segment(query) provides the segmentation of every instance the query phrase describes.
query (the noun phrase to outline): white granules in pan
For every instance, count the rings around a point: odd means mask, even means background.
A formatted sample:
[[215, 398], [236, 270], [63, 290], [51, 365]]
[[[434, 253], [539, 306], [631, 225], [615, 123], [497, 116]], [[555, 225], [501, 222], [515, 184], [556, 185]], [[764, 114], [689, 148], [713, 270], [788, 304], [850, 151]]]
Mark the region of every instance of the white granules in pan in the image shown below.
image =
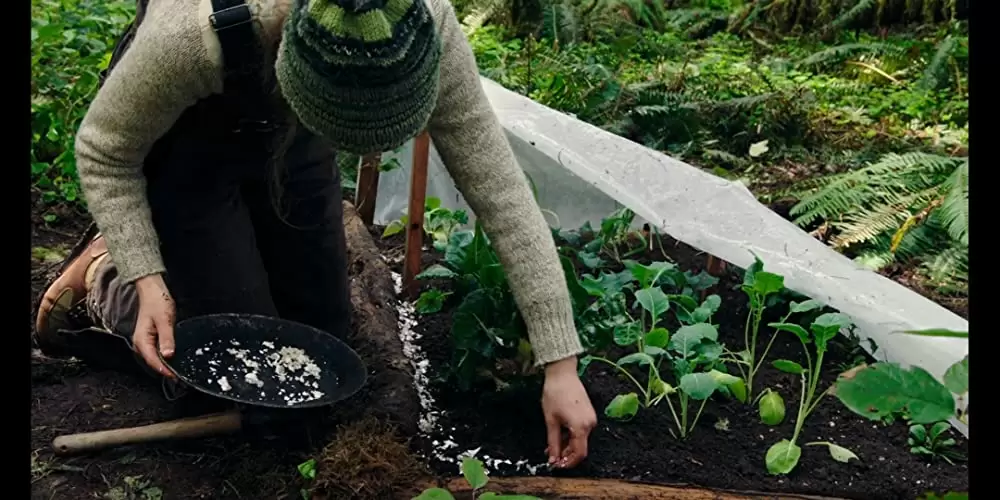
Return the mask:
[[[259, 349], [240, 348], [240, 343], [235, 340], [229, 340], [229, 347], [223, 347], [220, 341], [215, 341], [195, 350], [195, 356], [209, 356], [208, 365], [212, 377], [207, 381], [209, 385], [216, 385], [225, 393], [233, 390], [233, 380], [240, 381], [244, 385], [254, 386], [260, 390], [260, 398], [268, 397], [268, 392], [281, 398], [286, 405], [290, 406], [322, 398], [325, 394], [318, 390], [321, 376], [321, 369], [302, 349], [294, 347], [286, 347], [277, 348], [273, 342], [267, 341], [262, 342]], [[266, 387], [265, 380], [272, 380], [273, 387]], [[218, 373], [223, 371], [222, 366], [226, 366], [229, 373]], [[225, 363], [220, 363], [220, 357], [224, 358]]]

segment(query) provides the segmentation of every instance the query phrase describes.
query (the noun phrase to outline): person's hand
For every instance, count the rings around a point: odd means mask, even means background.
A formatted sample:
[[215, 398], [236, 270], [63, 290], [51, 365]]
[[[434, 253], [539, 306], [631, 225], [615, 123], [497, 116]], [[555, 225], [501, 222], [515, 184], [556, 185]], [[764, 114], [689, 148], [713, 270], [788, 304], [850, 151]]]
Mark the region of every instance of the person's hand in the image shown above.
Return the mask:
[[[597, 419], [594, 409], [577, 372], [577, 358], [575, 356], [546, 365], [542, 401], [542, 407], [547, 428], [547, 433], [549, 464], [559, 468], [571, 468], [576, 466], [588, 455], [588, 442], [589, 434], [596, 425]], [[568, 431], [568, 440], [563, 439], [563, 428]]]
[[150, 367], [164, 376], [173, 378], [172, 372], [166, 367], [157, 354], [157, 349], [164, 358], [170, 358], [174, 352], [174, 338], [175, 304], [161, 275], [157, 274], [141, 278], [135, 282], [139, 302], [138, 315], [135, 329], [132, 339], [133, 347]]

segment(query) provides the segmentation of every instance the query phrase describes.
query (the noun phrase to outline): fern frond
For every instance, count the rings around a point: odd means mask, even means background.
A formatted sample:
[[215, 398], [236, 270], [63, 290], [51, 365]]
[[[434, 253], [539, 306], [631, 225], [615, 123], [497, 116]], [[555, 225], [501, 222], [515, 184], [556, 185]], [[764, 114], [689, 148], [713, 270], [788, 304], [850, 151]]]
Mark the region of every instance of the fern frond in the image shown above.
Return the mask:
[[884, 43], [850, 43], [827, 48], [812, 54], [799, 62], [798, 66], [805, 67], [823, 65], [842, 62], [849, 58], [864, 54], [871, 55], [880, 55], [884, 54], [897, 55], [905, 51], [904, 49], [895, 45]]
[[888, 199], [872, 208], [862, 208], [844, 217], [844, 222], [837, 222], [830, 224], [842, 232], [832, 239], [834, 246], [842, 248], [861, 243], [865, 243], [884, 233], [896, 231], [911, 215], [910, 208], [916, 205], [924, 205], [932, 200], [938, 193], [938, 189], [930, 189], [897, 197], [886, 192], [884, 197]]
[[859, 0], [855, 5], [843, 13], [830, 23], [829, 27], [835, 30], [840, 29], [859, 18], [877, 5], [877, 0]]
[[934, 55], [924, 71], [922, 77], [918, 83], [918, 87], [924, 90], [935, 90], [939, 88], [948, 81], [948, 72], [947, 63], [951, 55], [955, 50], [958, 44], [955, 38], [948, 36], [937, 45]]
[[968, 162], [967, 160], [956, 168], [953, 174], [948, 179], [945, 184], [946, 193], [942, 204], [939, 210], [939, 215], [951, 238], [964, 245], [968, 245], [969, 219], [969, 205]]

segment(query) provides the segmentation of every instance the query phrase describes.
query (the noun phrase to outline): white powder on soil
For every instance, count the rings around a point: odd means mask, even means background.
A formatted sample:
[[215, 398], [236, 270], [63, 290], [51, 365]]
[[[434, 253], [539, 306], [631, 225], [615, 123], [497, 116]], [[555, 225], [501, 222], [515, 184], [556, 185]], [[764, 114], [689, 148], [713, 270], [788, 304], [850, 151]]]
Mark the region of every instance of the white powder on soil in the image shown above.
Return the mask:
[[[430, 365], [417, 342], [422, 336], [413, 330], [417, 324], [415, 306], [406, 300], [399, 300], [397, 305], [399, 334], [404, 354], [409, 360], [414, 369], [414, 382], [419, 398], [422, 411], [418, 421], [420, 431], [424, 438], [429, 439], [433, 436], [447, 436], [442, 440], [433, 439], [431, 443], [434, 448], [432, 457], [422, 457], [455, 464], [461, 475], [461, 462], [464, 457], [474, 457], [481, 449], [477, 448], [456, 454], [459, 446], [454, 440], [453, 435], [440, 426], [439, 417], [443, 414], [435, 406], [435, 401], [430, 390], [429, 370]], [[484, 455], [481, 460], [488, 469], [511, 469], [515, 472], [524, 471], [534, 476], [539, 468], [547, 468], [548, 464], [532, 464], [525, 459], [515, 461]], [[402, 278], [400, 274], [392, 272], [397, 297], [402, 295]]]
[[[277, 388], [286, 405], [290, 406], [322, 398], [325, 394], [318, 390], [321, 371], [319, 367], [302, 349], [286, 346], [276, 350], [274, 342], [264, 341], [260, 350], [240, 348], [240, 342], [229, 339], [228, 344], [233, 347], [223, 348], [217, 345], [223, 341], [213, 341], [195, 351], [196, 356], [212, 356], [208, 361], [210, 374], [217, 375], [217, 368], [221, 366], [219, 357], [227, 354], [230, 358], [225, 365], [230, 373], [248, 384], [263, 389], [265, 385], [260, 372], [262, 366], [276, 378], [279, 384]], [[232, 387], [226, 375], [215, 379], [209, 379], [207, 383], [218, 385], [224, 393], [231, 391]], [[259, 395], [266, 398], [266, 391], [261, 390]]]

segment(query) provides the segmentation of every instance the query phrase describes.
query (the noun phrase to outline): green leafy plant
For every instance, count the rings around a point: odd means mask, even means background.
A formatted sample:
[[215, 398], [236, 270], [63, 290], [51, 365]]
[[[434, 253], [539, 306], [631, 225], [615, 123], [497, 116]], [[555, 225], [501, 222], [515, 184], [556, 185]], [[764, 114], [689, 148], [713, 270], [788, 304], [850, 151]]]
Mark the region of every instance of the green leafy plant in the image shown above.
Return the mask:
[[[451, 337], [453, 344], [452, 373], [461, 389], [468, 389], [480, 377], [489, 377], [501, 388], [506, 388], [510, 379], [534, 375], [532, 352], [525, 325], [511, 293], [502, 265], [482, 228], [477, 224], [474, 230], [455, 231], [450, 236], [442, 264], [432, 265], [418, 275], [416, 279], [443, 279], [451, 282], [453, 295], [460, 298], [460, 302], [453, 312]], [[422, 293], [417, 302], [426, 311], [432, 311], [444, 301], [444, 292], [432, 289]]]
[[[954, 418], [968, 426], [968, 408], [957, 403], [962, 401], [969, 391], [969, 357], [967, 355], [947, 369], [941, 382], [923, 368], [916, 366], [904, 368], [897, 363], [877, 363], [861, 368], [849, 377], [842, 377], [836, 384], [835, 394], [846, 407], [855, 413], [873, 420], [881, 420], [901, 415], [912, 424], [932, 424]], [[913, 335], [959, 338], [967, 338], [968, 333], [939, 329], [902, 332]]]
[[[434, 250], [444, 251], [448, 244], [450, 236], [461, 228], [461, 226], [468, 223], [468, 214], [463, 210], [452, 210], [441, 206], [440, 198], [428, 197], [425, 202], [425, 210], [423, 228], [424, 232], [432, 238]], [[383, 231], [382, 238], [386, 238], [404, 231], [408, 223], [408, 216], [404, 214], [401, 218], [388, 224]]]
[[928, 427], [922, 424], [912, 424], [909, 428], [908, 444], [911, 453], [932, 458], [939, 457], [952, 465], [954, 460], [960, 460], [964, 457], [954, 449], [956, 440], [944, 434], [952, 427], [947, 421], [941, 421]]
[[[787, 360], [777, 360], [773, 362], [774, 367], [784, 372], [800, 376], [800, 397], [794, 431], [791, 439], [784, 439], [773, 445], [766, 454], [766, 463], [768, 471], [773, 474], [787, 474], [795, 468], [801, 455], [801, 448], [796, 444], [806, 419], [815, 409], [829, 390], [817, 393], [824, 356], [827, 351], [827, 343], [838, 334], [841, 329], [848, 327], [851, 323], [847, 317], [839, 313], [827, 313], [815, 318], [808, 331], [795, 323], [772, 323], [768, 325], [780, 331], [792, 333], [801, 342], [807, 363], [805, 367], [793, 361]], [[844, 462], [857, 457], [847, 449], [828, 442], [807, 443], [807, 445], [828, 445], [832, 458]], [[815, 344], [815, 359], [810, 355], [809, 343]]]
[[[647, 265], [632, 263], [629, 268], [640, 288], [633, 295], [643, 314], [638, 318], [617, 326], [614, 331], [614, 342], [621, 347], [632, 347], [635, 351], [614, 361], [604, 357], [592, 355], [585, 356], [580, 363], [581, 375], [593, 361], [603, 362], [616, 369], [632, 382], [638, 391], [618, 395], [606, 406], [605, 413], [610, 418], [627, 420], [635, 416], [640, 407], [649, 408], [666, 399], [675, 423], [677, 434], [681, 439], [686, 438], [695, 427], [709, 397], [719, 389], [737, 382], [738, 378], [719, 370], [722, 347], [717, 343], [718, 331], [711, 323], [701, 323], [681, 326], [673, 336], [661, 325], [670, 307], [670, 301], [658, 284], [664, 274], [675, 269], [672, 265], [660, 262]], [[677, 387], [663, 380], [661, 363], [666, 360], [671, 365]], [[633, 364], [645, 370], [646, 383], [641, 383], [628, 369]], [[692, 416], [691, 400], [702, 402]], [[679, 409], [674, 406], [670, 396], [676, 396]]]
[[[317, 471], [316, 470], [316, 459], [310, 459], [301, 463], [296, 467], [299, 474], [306, 482], [311, 482], [315, 479]], [[300, 494], [304, 500], [309, 500], [311, 497], [311, 493], [308, 488], [300, 488]]]
[[[489, 481], [483, 462], [471, 457], [463, 457], [461, 466], [463, 477], [473, 490], [472, 500], [542, 500], [537, 497], [526, 495], [507, 495], [490, 492], [483, 492]], [[411, 500], [455, 500], [454, 496], [446, 489], [436, 487], [427, 489]]]
[[595, 231], [589, 222], [585, 223], [580, 229], [572, 231], [557, 232], [558, 237], [569, 243], [565, 250], [573, 252], [583, 265], [592, 270], [598, 269], [605, 265], [605, 257], [616, 263], [620, 263], [624, 260], [646, 250], [647, 240], [641, 231], [633, 230], [631, 226], [635, 216], [634, 212], [626, 208], [617, 210], [602, 220], [599, 229]]

